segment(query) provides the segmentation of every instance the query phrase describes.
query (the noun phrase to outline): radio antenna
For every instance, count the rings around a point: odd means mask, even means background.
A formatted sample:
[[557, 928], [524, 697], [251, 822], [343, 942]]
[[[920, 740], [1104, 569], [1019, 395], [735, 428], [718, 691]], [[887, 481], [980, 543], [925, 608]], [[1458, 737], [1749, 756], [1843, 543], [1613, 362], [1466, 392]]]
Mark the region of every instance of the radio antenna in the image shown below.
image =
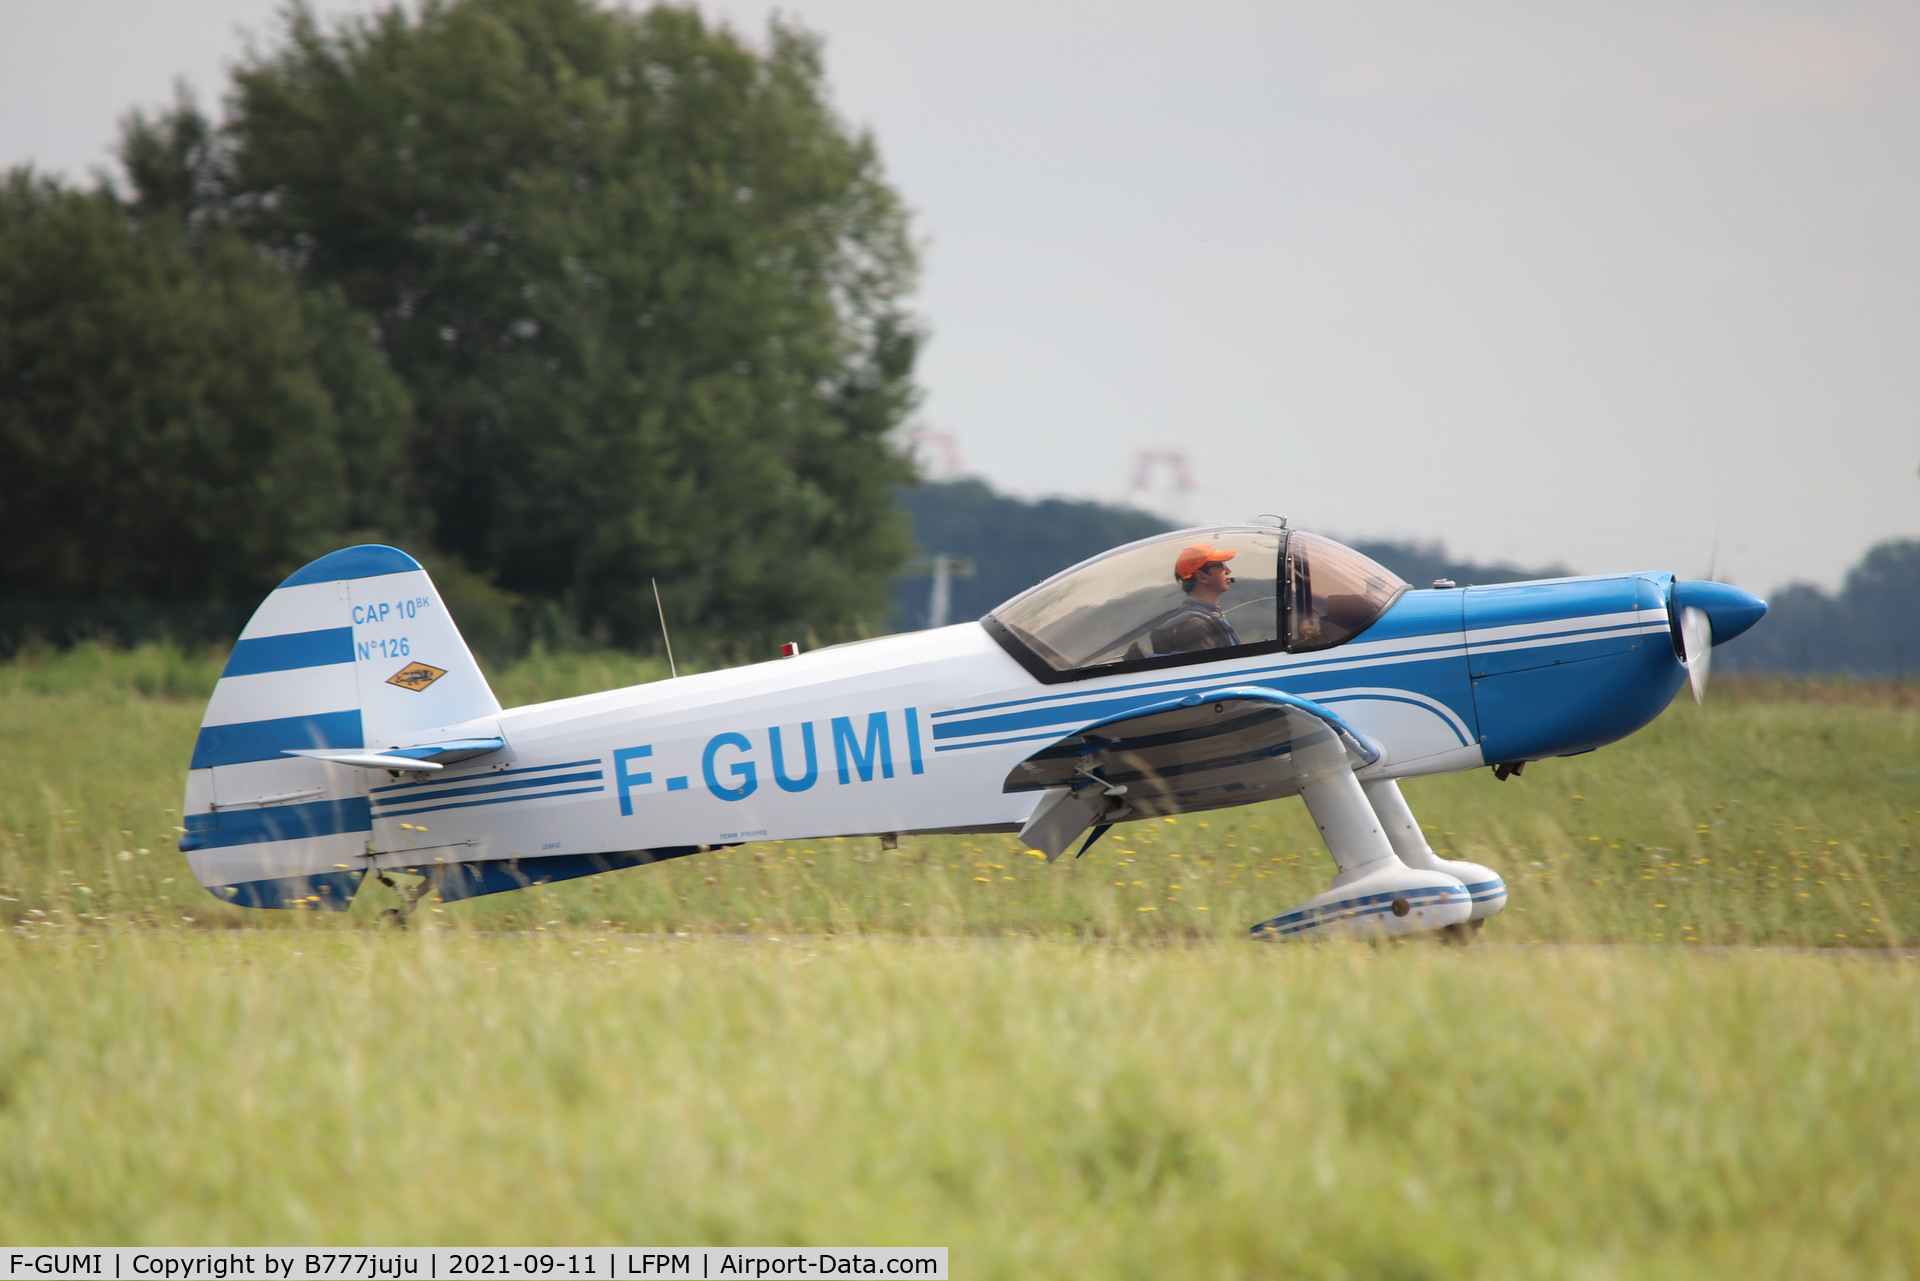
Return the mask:
[[661, 627], [670, 669], [670, 676], [677, 679], [677, 668], [675, 664], [663, 608], [656, 578], [650, 577]]

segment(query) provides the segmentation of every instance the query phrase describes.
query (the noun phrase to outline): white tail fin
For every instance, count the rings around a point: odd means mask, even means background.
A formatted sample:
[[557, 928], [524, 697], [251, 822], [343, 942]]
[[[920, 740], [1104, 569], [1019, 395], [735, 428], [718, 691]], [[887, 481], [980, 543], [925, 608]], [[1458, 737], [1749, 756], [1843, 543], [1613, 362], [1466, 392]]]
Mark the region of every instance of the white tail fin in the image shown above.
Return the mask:
[[214, 690], [194, 748], [184, 805], [182, 849], [200, 882], [223, 900], [255, 907], [347, 907], [364, 874], [371, 828], [367, 788], [387, 775], [290, 752], [350, 748], [370, 753], [446, 738], [475, 739], [475, 723], [501, 709], [426, 572], [407, 553], [381, 545], [361, 545], [332, 553], [295, 572], [268, 596], [245, 627]]

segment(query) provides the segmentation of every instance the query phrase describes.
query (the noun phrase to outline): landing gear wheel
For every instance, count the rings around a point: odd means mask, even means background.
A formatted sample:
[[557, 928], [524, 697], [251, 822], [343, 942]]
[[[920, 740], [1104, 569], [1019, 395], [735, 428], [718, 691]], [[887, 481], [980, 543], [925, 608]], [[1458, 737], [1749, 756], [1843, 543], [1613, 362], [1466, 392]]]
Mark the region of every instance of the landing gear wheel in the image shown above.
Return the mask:
[[408, 924], [407, 916], [397, 909], [389, 908], [381, 911], [376, 918], [381, 926], [404, 931]]
[[1443, 927], [1437, 934], [1443, 946], [1465, 947], [1473, 941], [1481, 925], [1479, 919], [1468, 922], [1451, 924]]

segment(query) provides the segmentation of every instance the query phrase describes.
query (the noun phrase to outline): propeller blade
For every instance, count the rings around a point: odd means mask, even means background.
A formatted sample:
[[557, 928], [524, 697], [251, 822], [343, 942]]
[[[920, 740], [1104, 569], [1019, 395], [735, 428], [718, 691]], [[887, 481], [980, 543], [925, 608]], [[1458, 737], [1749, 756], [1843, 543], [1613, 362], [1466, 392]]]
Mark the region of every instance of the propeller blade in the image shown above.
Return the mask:
[[1681, 616], [1681, 633], [1685, 656], [1685, 664], [1688, 669], [1693, 693], [1697, 703], [1703, 701], [1708, 680], [1713, 642], [1711, 621], [1705, 610], [1690, 606], [1683, 609]]

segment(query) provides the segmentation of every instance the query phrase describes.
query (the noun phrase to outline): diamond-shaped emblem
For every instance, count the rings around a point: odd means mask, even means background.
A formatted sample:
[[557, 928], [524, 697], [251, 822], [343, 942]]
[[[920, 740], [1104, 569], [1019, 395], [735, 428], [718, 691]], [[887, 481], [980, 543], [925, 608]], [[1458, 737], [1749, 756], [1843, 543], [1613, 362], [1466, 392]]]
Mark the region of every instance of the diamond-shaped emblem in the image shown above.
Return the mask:
[[416, 661], [408, 665], [388, 679], [387, 683], [418, 692], [423, 690], [445, 674], [445, 670]]

